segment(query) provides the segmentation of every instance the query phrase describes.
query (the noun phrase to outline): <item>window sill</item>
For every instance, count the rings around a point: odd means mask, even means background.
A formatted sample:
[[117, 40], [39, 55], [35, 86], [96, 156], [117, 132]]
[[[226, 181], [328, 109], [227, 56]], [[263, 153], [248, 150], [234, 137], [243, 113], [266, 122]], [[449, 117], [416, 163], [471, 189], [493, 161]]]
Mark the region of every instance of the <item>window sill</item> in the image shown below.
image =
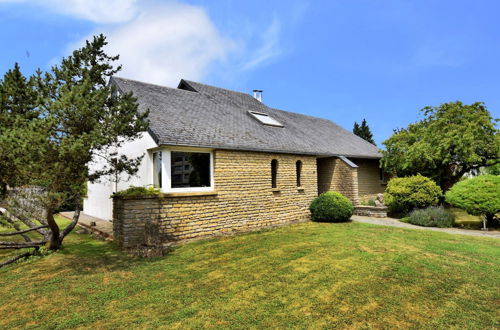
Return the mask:
[[215, 191], [211, 191], [191, 192], [172, 192], [162, 193], [162, 197], [183, 197], [202, 196], [215, 196], [219, 193], [218, 192], [214, 190]]
[[275, 192], [281, 192], [281, 189], [279, 188], [273, 188], [270, 190], [274, 193]]
[[305, 189], [301, 187], [298, 187], [297, 190], [299, 192], [304, 192]]

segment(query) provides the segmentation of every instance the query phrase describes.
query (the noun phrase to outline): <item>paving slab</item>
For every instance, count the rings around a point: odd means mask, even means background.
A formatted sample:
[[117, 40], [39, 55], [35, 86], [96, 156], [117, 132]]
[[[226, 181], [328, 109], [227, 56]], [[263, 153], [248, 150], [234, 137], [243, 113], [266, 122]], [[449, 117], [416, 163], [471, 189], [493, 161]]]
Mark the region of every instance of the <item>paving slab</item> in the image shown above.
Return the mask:
[[[82, 212], [81, 211], [79, 219], [78, 225], [94, 233], [109, 239], [113, 239], [113, 226], [111, 221], [106, 220], [90, 216]], [[59, 212], [60, 215], [71, 220], [75, 212], [69, 211], [67, 212]]]
[[370, 217], [353, 215], [351, 218], [354, 221], [371, 224], [387, 226], [412, 229], [434, 231], [443, 232], [453, 234], [458, 234], [472, 236], [485, 237], [496, 238], [500, 239], [500, 231], [487, 231], [473, 230], [454, 228], [446, 228], [428, 227], [424, 227], [402, 222], [397, 219], [386, 217], [388, 218], [372, 218]]

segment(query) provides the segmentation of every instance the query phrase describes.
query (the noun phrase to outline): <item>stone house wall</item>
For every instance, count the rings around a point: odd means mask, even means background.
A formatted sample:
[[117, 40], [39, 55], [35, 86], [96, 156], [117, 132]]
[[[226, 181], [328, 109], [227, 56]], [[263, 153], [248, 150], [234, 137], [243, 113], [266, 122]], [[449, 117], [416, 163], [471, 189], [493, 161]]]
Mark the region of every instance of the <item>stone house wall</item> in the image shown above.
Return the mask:
[[[144, 244], [164, 243], [182, 240], [200, 238], [237, 232], [257, 230], [263, 228], [310, 220], [310, 214], [308, 208], [310, 203], [318, 194], [316, 157], [311, 156], [293, 155], [223, 150], [215, 150], [214, 155], [214, 172], [215, 192], [203, 193], [173, 193], [160, 196], [126, 197], [115, 197], [113, 215], [114, 237], [120, 246], [128, 248]], [[271, 188], [271, 161], [274, 159], [278, 160], [277, 179], [277, 188]], [[302, 161], [301, 188], [296, 186], [296, 164], [298, 160]]]
[[373, 159], [350, 159], [358, 166], [357, 170], [358, 182], [358, 193], [360, 197], [367, 196], [374, 196], [379, 193], [383, 193], [386, 186], [384, 182], [380, 180], [380, 175], [379, 160]]
[[318, 174], [318, 192], [321, 193], [329, 191], [336, 191], [341, 193], [350, 199], [353, 203], [355, 205], [359, 204], [358, 191], [358, 176], [356, 167], [352, 167], [339, 158], [333, 157], [329, 157], [327, 158], [318, 158], [317, 162]]

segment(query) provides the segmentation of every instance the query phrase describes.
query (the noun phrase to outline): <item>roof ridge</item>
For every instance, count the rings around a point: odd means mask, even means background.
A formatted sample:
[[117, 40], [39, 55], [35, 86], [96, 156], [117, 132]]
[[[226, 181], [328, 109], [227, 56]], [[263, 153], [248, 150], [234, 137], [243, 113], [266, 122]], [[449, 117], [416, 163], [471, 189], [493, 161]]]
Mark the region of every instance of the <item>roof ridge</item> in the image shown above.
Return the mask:
[[182, 89], [176, 88], [158, 84], [151, 83], [133, 79], [116, 76], [112, 76], [111, 79], [115, 79], [140, 83], [140, 84], [154, 86], [169, 89], [178, 91], [182, 91], [186, 92], [193, 93], [193, 91]]
[[[180, 79], [188, 83], [193, 83], [206, 86], [217, 89], [224, 90], [229, 92], [241, 94], [249, 97], [254, 98], [249, 94], [244, 92], [232, 90], [227, 88], [220, 87], [207, 84], [189, 80], [185, 79]], [[263, 103], [262, 103], [262, 104], [266, 105]]]

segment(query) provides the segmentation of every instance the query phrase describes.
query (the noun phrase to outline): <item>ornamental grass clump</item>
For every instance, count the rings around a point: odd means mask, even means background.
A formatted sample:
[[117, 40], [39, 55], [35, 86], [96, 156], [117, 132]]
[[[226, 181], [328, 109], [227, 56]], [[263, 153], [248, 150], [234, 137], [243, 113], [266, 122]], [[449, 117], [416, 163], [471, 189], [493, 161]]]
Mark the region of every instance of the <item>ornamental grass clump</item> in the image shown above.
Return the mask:
[[440, 188], [435, 182], [428, 178], [418, 174], [418, 175], [400, 178], [394, 178], [389, 181], [384, 196], [384, 202], [389, 209], [394, 214], [405, 215], [415, 209], [420, 209], [432, 206], [437, 206], [442, 195], [442, 192]]
[[454, 223], [454, 216], [449, 212], [442, 207], [427, 207], [429, 208], [413, 210], [409, 215], [406, 222], [416, 225], [427, 227], [435, 227], [444, 228], [453, 227]]
[[337, 192], [325, 192], [313, 200], [310, 205], [311, 217], [313, 221], [332, 222], [341, 222], [349, 220], [353, 213], [353, 204], [347, 197]]

